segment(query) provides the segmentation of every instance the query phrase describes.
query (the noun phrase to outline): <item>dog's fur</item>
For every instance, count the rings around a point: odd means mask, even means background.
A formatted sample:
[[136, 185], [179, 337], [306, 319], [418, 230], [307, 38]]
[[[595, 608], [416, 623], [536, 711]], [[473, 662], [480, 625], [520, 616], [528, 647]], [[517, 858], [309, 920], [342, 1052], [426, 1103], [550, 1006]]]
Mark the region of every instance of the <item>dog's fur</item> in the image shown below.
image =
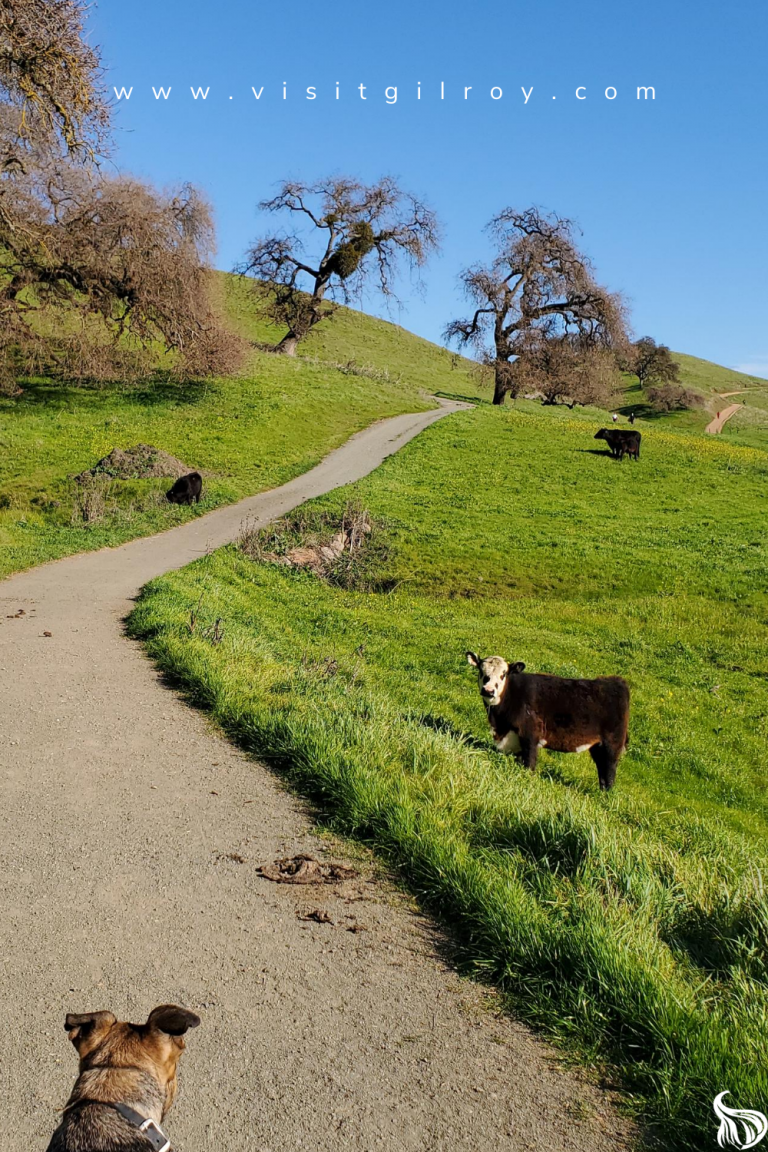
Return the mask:
[[193, 501], [199, 504], [202, 490], [202, 478], [199, 473], [195, 472], [178, 478], [166, 494], [166, 499], [172, 503], [192, 505]]
[[480, 692], [497, 749], [506, 754], [513, 754], [528, 768], [535, 769], [539, 748], [546, 747], [557, 752], [589, 752], [597, 768], [600, 788], [607, 791], [614, 785], [618, 761], [627, 746], [630, 697], [627, 682], [620, 677], [607, 677], [595, 679], [569, 679], [551, 675], [524, 673], [525, 665], [521, 662], [510, 663], [498, 655], [480, 659], [474, 652], [466, 652], [468, 663], [477, 669]]
[[80, 1057], [79, 1075], [65, 1108], [63, 1117], [48, 1147], [48, 1152], [148, 1152], [151, 1146], [145, 1136], [112, 1107], [105, 1106], [101, 1101], [126, 1104], [146, 1118], [151, 1118], [159, 1125], [173, 1102], [177, 1085], [176, 1074], [178, 1061], [185, 1046], [183, 1036], [188, 1029], [199, 1026], [200, 1018], [192, 1012], [174, 1005], [162, 1005], [152, 1010], [145, 1024], [138, 1025], [119, 1021], [108, 1011], [66, 1015], [65, 1028]]

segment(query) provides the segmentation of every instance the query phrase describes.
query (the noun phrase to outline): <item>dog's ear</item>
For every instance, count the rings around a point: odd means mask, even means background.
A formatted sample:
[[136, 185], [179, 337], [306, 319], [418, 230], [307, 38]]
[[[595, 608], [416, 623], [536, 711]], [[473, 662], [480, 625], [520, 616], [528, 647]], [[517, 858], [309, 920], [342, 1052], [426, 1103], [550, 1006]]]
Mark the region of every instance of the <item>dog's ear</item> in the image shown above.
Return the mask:
[[466, 655], [467, 662], [472, 666], [479, 668], [480, 664], [479, 657], [473, 652], [467, 650]]
[[81, 1057], [93, 1050], [99, 1045], [116, 1022], [116, 1017], [110, 1012], [104, 1011], [81, 1014], [67, 1014], [65, 1021], [65, 1027], [73, 1044]]
[[157, 1030], [172, 1036], [182, 1036], [188, 1029], [197, 1027], [201, 1022], [200, 1018], [195, 1013], [174, 1005], [163, 1005], [154, 1009], [147, 1018], [146, 1027], [150, 1030]]
[[508, 674], [512, 675], [521, 673], [525, 668], [525, 664], [520, 661], [513, 663], [508, 663]]

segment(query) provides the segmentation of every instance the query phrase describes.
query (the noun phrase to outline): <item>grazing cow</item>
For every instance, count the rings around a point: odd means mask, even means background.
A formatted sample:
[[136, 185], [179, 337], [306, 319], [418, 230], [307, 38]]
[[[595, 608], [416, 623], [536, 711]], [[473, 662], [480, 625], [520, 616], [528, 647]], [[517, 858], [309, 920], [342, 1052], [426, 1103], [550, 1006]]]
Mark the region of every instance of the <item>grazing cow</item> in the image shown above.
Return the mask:
[[477, 669], [481, 696], [486, 707], [493, 738], [498, 750], [506, 754], [514, 754], [523, 765], [533, 770], [536, 765], [539, 749], [544, 747], [561, 752], [580, 752], [588, 750], [596, 766], [601, 790], [610, 790], [615, 780], [617, 764], [628, 743], [629, 689], [625, 680], [619, 677], [607, 677], [595, 679], [567, 679], [552, 675], [524, 673], [523, 662], [509, 663], [498, 655], [480, 659], [474, 652], [466, 652], [467, 662]]
[[601, 439], [607, 442], [612, 455], [621, 461], [625, 454], [639, 461], [641, 432], [633, 430], [601, 428], [595, 435], [594, 439]]
[[202, 490], [202, 478], [199, 473], [194, 472], [177, 479], [166, 495], [167, 500], [172, 503], [190, 505], [194, 502], [199, 503]]

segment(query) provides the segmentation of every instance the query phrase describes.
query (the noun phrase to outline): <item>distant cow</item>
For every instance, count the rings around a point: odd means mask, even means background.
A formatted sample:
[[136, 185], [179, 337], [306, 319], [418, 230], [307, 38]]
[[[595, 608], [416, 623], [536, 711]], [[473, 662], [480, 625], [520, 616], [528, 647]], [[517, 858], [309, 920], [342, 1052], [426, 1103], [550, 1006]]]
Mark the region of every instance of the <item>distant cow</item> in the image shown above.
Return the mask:
[[468, 663], [477, 669], [481, 696], [486, 708], [494, 742], [499, 752], [515, 755], [521, 763], [531, 769], [535, 768], [539, 749], [544, 747], [561, 752], [582, 752], [588, 750], [597, 768], [600, 788], [607, 791], [615, 781], [617, 764], [628, 742], [629, 690], [627, 683], [620, 676], [595, 679], [567, 679], [552, 675], [524, 673], [523, 662], [509, 663], [498, 655], [480, 659], [474, 652], [466, 652]]
[[194, 472], [177, 479], [166, 495], [167, 500], [172, 503], [190, 505], [194, 502], [199, 503], [202, 490], [202, 478], [199, 473]]
[[593, 438], [605, 440], [608, 444], [612, 455], [621, 460], [625, 454], [639, 461], [641, 435], [640, 431], [621, 429], [611, 429], [601, 428]]

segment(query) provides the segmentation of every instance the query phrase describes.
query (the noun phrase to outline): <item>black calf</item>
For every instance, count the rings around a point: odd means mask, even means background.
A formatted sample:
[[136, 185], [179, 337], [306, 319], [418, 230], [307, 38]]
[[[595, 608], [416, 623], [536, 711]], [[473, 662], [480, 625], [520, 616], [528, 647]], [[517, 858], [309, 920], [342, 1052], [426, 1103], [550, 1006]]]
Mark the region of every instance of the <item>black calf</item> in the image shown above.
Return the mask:
[[166, 494], [167, 500], [172, 503], [190, 505], [194, 502], [199, 503], [202, 490], [202, 478], [199, 473], [194, 472], [176, 480], [171, 488]]

